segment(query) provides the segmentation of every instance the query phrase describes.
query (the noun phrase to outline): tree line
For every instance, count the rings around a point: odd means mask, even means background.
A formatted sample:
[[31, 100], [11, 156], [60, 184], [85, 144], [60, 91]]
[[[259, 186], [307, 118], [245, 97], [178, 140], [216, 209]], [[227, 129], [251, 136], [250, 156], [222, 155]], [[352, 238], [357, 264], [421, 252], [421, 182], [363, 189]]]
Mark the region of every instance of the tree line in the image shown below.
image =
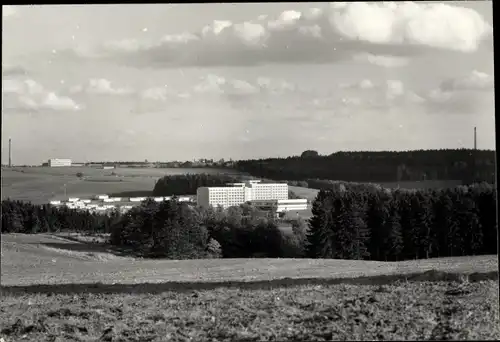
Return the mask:
[[[251, 177], [243, 175], [236, 175], [221, 173], [210, 174], [206, 173], [202, 173], [198, 174], [185, 174], [164, 176], [156, 182], [152, 193], [148, 193], [148, 196], [170, 196], [189, 195], [196, 194], [198, 187], [218, 187], [227, 186], [228, 183], [236, 183], [245, 181], [251, 179]], [[119, 197], [134, 197], [127, 195], [135, 192], [123, 192], [116, 194]], [[289, 191], [289, 198], [293, 199], [300, 198], [293, 191]]]
[[470, 186], [461, 186], [454, 189], [409, 191], [402, 190], [390, 191], [386, 189], [380, 191], [368, 192], [321, 190], [313, 203], [312, 210], [313, 216], [309, 222], [307, 256], [313, 258], [329, 258], [392, 261], [438, 257], [464, 256], [497, 253], [496, 188], [487, 184]]
[[58, 207], [47, 204], [45, 205], [35, 205], [28, 202], [21, 201], [3, 200], [1, 204], [1, 233], [19, 233], [32, 234], [50, 232], [73, 231], [91, 233], [104, 233], [109, 232], [113, 224], [120, 220], [120, 214], [117, 212], [113, 212], [109, 215], [103, 215], [86, 211], [79, 211], [65, 207]]
[[228, 183], [240, 182], [240, 178], [233, 175], [220, 173], [214, 174], [201, 173], [199, 174], [188, 174], [170, 175], [160, 178], [155, 184], [153, 191], [153, 196], [168, 196], [177, 195], [196, 194], [198, 187], [203, 187], [207, 186], [212, 187], [224, 186]]
[[284, 222], [275, 217], [275, 213], [260, 211], [248, 204], [226, 209], [218, 208], [201, 209], [175, 199], [158, 203], [148, 200], [124, 214], [114, 213], [102, 215], [47, 205], [38, 206], [18, 201], [2, 201], [2, 232], [29, 233], [68, 231], [95, 233], [110, 233], [110, 244], [146, 257], [180, 259], [205, 258], [246, 258], [250, 257], [325, 258], [358, 259], [388, 261], [454, 256], [462, 256], [497, 253], [496, 188], [487, 184], [482, 184], [441, 190], [393, 191], [386, 189], [367, 191], [359, 191], [342, 188], [335, 190], [321, 190], [313, 203], [312, 216], [307, 222], [301, 219], [291, 220], [285, 223], [292, 229], [283, 229]]
[[495, 152], [491, 150], [453, 149], [436, 150], [394, 151], [366, 152], [338, 152], [325, 156], [318, 155], [316, 151], [306, 151], [300, 156], [237, 161], [234, 166], [238, 171], [245, 172], [257, 177], [278, 180], [303, 181], [312, 179], [335, 180], [340, 180], [348, 182], [386, 182], [436, 180], [459, 180], [466, 184], [483, 181], [491, 183], [495, 183]]

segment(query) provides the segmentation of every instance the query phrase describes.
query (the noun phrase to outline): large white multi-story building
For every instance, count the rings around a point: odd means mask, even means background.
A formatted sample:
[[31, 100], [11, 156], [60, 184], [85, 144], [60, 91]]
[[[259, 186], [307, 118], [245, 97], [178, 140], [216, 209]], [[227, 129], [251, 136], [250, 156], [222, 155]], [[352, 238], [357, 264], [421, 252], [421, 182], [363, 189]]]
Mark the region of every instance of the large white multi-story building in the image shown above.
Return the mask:
[[224, 187], [201, 187], [197, 189], [197, 202], [199, 206], [204, 207], [214, 206], [213, 207], [221, 206], [225, 208], [232, 206], [236, 206], [248, 202], [263, 200], [288, 200], [288, 185], [285, 183], [261, 183], [255, 180], [244, 183], [231, 183]]
[[49, 159], [48, 162], [48, 166], [51, 167], [62, 167], [71, 166], [72, 164], [72, 160], [70, 159]]

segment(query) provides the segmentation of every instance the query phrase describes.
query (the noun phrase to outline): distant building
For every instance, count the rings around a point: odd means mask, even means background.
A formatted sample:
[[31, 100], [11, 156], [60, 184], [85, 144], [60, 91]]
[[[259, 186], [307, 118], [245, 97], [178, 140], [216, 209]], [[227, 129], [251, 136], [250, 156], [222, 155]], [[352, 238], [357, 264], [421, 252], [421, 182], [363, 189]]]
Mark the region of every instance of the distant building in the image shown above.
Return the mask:
[[242, 204], [246, 202], [250, 202], [258, 200], [288, 200], [288, 185], [285, 183], [262, 183], [254, 180], [243, 183], [229, 183], [228, 186], [222, 187], [201, 187], [197, 189], [197, 202], [199, 206], [204, 207], [214, 206], [213, 207], [221, 206], [225, 208]]
[[65, 167], [73, 165], [71, 159], [49, 159], [48, 162], [48, 166], [51, 167]]

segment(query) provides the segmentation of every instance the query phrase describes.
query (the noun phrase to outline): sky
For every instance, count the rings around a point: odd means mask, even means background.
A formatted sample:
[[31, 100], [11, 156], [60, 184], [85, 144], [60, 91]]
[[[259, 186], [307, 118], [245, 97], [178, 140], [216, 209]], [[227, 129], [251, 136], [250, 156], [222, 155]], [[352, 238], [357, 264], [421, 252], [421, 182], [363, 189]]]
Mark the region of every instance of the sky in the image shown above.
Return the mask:
[[194, 4], [33, 5], [3, 6], [2, 35], [2, 164], [8, 161], [8, 139], [12, 138], [13, 164], [39, 164], [50, 158], [70, 158], [75, 161], [188, 160], [207, 158], [241, 159], [297, 155], [310, 148], [324, 155], [339, 151], [473, 148], [473, 127], [477, 127], [479, 149], [495, 149], [492, 14], [492, 1], [445, 1], [441, 2], [231, 3]]

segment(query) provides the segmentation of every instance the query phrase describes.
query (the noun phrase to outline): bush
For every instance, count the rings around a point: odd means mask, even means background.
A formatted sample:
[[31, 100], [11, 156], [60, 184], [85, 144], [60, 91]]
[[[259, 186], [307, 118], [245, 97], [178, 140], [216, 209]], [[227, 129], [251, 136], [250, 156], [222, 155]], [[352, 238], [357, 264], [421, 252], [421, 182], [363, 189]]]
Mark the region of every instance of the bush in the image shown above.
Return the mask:
[[222, 249], [220, 243], [216, 240], [212, 238], [210, 238], [210, 239], [207, 246], [207, 250], [209, 254], [212, 258], [221, 258], [222, 256]]

